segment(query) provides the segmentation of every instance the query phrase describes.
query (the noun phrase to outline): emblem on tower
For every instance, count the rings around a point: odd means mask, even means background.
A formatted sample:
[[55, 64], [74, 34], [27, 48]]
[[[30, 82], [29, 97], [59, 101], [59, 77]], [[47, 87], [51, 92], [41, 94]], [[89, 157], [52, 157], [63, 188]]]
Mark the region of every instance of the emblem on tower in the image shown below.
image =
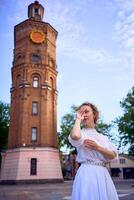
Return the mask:
[[44, 42], [45, 38], [45, 34], [42, 32], [44, 31], [34, 30], [30, 33], [30, 37], [31, 41], [37, 44], [40, 44]]

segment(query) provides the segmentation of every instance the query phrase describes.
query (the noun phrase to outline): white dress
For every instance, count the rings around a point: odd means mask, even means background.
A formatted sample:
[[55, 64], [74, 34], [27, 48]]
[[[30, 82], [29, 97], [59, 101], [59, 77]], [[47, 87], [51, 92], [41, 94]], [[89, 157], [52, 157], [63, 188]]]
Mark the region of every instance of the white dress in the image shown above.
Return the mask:
[[110, 175], [107, 168], [103, 165], [108, 162], [114, 162], [118, 161], [118, 155], [115, 159], [111, 160], [107, 159], [100, 153], [94, 150], [88, 149], [90, 148], [85, 147], [83, 143], [85, 139], [91, 139], [98, 143], [100, 145], [108, 149], [109, 150], [115, 151], [117, 154], [117, 150], [116, 148], [108, 139], [108, 137], [103, 135], [99, 133], [94, 129], [90, 128], [83, 128], [81, 131], [81, 136], [80, 140], [73, 140], [69, 135], [69, 141], [73, 146], [77, 148], [77, 159], [76, 157], [77, 162], [81, 163], [81, 165], [78, 170], [74, 180], [72, 194], [72, 200], [118, 200], [118, 196], [114, 185]]

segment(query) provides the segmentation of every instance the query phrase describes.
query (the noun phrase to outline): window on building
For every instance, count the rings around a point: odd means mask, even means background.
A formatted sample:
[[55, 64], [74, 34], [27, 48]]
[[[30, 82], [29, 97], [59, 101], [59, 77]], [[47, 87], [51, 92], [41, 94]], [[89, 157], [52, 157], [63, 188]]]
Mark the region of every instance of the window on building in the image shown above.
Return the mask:
[[34, 9], [35, 13], [35, 14], [39, 14], [38, 11], [38, 9], [36, 8]]
[[38, 113], [38, 102], [32, 102], [32, 113], [33, 115], [37, 115]]
[[32, 62], [36, 63], [40, 63], [41, 61], [41, 56], [39, 55], [36, 54], [32, 55]]
[[37, 158], [31, 158], [30, 174], [32, 175], [37, 175]]
[[123, 158], [120, 158], [120, 164], [125, 164], [126, 162], [127, 161]]
[[51, 88], [54, 88], [54, 81], [52, 77], [50, 77], [50, 84]]
[[37, 141], [37, 128], [36, 127], [32, 127], [32, 139], [33, 143], [35, 141]]
[[21, 75], [19, 73], [16, 78], [16, 84], [19, 88], [19, 84], [21, 83]]
[[15, 61], [16, 62], [18, 63], [16, 64], [20, 64], [24, 62], [24, 55], [20, 53], [16, 56]]
[[19, 61], [22, 59], [22, 55], [21, 54], [17, 57], [17, 61], [18, 59]]
[[38, 88], [39, 86], [39, 78], [36, 76], [34, 76], [33, 79], [33, 86], [34, 88]]

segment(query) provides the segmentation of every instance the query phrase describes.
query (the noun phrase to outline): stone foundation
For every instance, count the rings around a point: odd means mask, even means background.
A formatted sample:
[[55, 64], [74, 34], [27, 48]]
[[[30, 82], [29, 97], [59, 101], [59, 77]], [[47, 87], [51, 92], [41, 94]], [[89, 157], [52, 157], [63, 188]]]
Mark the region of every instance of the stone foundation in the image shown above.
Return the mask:
[[[27, 182], [31, 183], [36, 182], [42, 183], [40, 182], [59, 182], [63, 181], [63, 177], [62, 175], [60, 162], [59, 155], [59, 151], [56, 149], [48, 147], [44, 148], [38, 148], [40, 147], [33, 148], [29, 148], [26, 147], [17, 149], [9, 150], [8, 150], [4, 153], [2, 153], [2, 159], [1, 170], [0, 181], [3, 183], [23, 183]], [[36, 175], [31, 175], [31, 160], [32, 158], [36, 158], [37, 162], [37, 171]]]

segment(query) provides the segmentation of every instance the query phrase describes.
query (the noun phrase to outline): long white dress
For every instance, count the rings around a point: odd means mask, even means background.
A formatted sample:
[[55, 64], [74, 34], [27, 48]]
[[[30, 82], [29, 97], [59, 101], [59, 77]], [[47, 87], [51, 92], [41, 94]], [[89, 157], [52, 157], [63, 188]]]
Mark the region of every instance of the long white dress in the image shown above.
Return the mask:
[[69, 141], [73, 146], [77, 148], [77, 159], [76, 157], [77, 162], [81, 163], [81, 165], [78, 170], [73, 183], [72, 195], [72, 199], [70, 200], [118, 200], [118, 196], [113, 182], [107, 168], [103, 165], [108, 162], [116, 162], [118, 159], [118, 153], [117, 157], [113, 160], [106, 159], [102, 154], [94, 150], [88, 149], [90, 148], [85, 147], [83, 143], [85, 139], [91, 139], [95, 141], [100, 145], [109, 150], [115, 151], [117, 153], [117, 150], [115, 146], [109, 141], [108, 137], [103, 135], [99, 133], [94, 129], [88, 128], [83, 128], [81, 131], [81, 139], [76, 141], [72, 139], [69, 134]]

